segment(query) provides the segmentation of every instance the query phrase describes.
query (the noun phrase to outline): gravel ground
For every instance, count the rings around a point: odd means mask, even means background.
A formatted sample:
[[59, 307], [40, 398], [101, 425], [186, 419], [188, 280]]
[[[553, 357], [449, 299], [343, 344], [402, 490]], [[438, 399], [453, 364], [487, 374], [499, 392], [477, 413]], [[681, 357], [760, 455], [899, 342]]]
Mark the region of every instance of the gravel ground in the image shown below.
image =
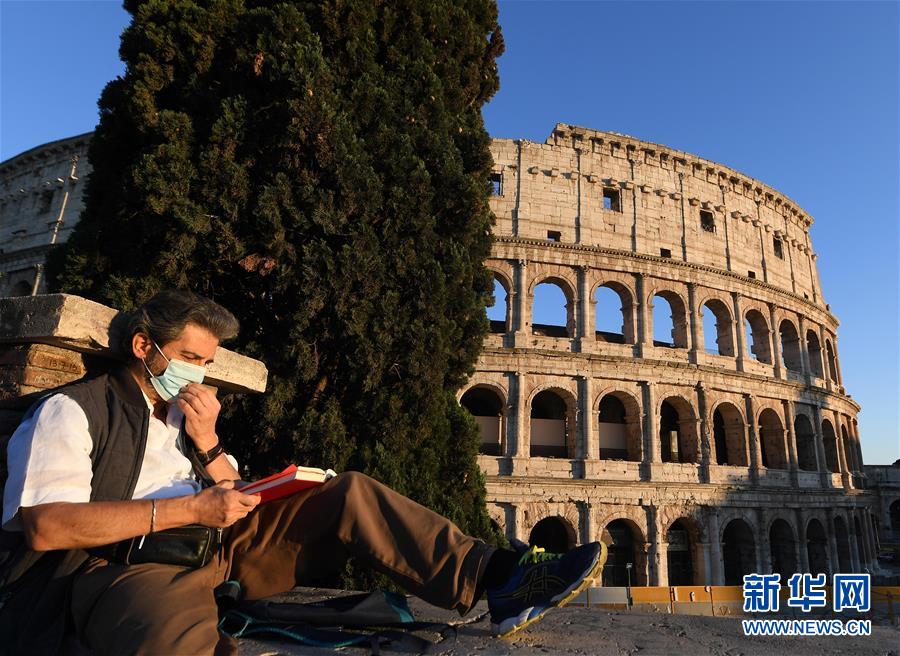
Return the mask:
[[[411, 597], [410, 604], [417, 619], [456, 623], [456, 635], [420, 634], [434, 641], [442, 640], [436, 652], [447, 656], [558, 655], [670, 656], [682, 654], [693, 656], [748, 656], [794, 654], [800, 656], [900, 656], [900, 628], [885, 624], [873, 625], [872, 635], [864, 637], [744, 637], [739, 617], [708, 617], [630, 612], [610, 612], [595, 608], [568, 607], [552, 611], [541, 621], [506, 640], [495, 639], [490, 635], [486, 604], [482, 602], [465, 618], [433, 607]], [[240, 641], [242, 656], [281, 656], [330, 654], [338, 652], [361, 656], [370, 652], [366, 649], [353, 648], [325, 650], [281, 642], [245, 639]], [[284, 596], [284, 600], [310, 601], [322, 597], [324, 590], [299, 589]]]

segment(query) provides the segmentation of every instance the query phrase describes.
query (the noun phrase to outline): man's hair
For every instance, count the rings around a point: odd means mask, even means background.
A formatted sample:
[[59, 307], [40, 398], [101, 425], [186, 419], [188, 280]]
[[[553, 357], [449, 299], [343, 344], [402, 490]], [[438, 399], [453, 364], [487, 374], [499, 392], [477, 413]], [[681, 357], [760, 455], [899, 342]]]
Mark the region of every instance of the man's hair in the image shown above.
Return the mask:
[[178, 338], [188, 323], [196, 325], [207, 330], [221, 342], [235, 338], [239, 329], [239, 323], [232, 313], [214, 301], [187, 290], [173, 289], [159, 292], [134, 311], [130, 316], [121, 346], [126, 355], [132, 355], [132, 337], [139, 332], [147, 333], [160, 347]]

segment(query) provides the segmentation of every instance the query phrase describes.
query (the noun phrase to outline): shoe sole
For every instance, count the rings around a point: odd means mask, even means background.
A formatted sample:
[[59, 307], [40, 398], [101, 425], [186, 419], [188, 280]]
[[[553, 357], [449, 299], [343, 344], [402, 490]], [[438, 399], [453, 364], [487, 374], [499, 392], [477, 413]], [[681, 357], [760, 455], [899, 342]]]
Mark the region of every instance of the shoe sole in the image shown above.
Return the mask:
[[606, 544], [601, 541], [601, 551], [596, 563], [592, 566], [586, 575], [573, 587], [561, 593], [559, 600], [550, 600], [556, 603], [549, 606], [533, 617], [524, 617], [534, 609], [528, 609], [521, 617], [525, 620], [502, 632], [494, 635], [500, 638], [507, 638], [530, 625], [542, 619], [545, 614], [551, 610], [565, 606], [570, 602], [599, 577], [607, 558], [608, 550]]

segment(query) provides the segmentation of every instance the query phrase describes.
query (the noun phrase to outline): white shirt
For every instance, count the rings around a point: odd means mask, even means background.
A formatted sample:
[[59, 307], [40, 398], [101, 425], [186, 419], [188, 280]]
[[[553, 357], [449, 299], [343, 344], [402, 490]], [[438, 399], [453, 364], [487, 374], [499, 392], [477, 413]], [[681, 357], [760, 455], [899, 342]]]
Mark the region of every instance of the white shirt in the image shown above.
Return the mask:
[[[29, 419], [22, 422], [11, 437], [7, 447], [8, 459], [8, 477], [4, 491], [2, 528], [6, 530], [22, 530], [18, 509], [53, 502], [90, 502], [92, 474], [90, 455], [92, 446], [87, 417], [77, 402], [62, 394], [54, 394], [46, 399]], [[151, 411], [146, 450], [132, 499], [167, 498], [194, 494], [202, 488], [196, 479], [189, 460], [179, 449], [179, 435], [183, 412], [174, 404], [169, 405], [165, 423], [154, 416], [149, 398], [144, 394], [144, 399]], [[237, 469], [237, 461], [227, 454], [230, 463]]]

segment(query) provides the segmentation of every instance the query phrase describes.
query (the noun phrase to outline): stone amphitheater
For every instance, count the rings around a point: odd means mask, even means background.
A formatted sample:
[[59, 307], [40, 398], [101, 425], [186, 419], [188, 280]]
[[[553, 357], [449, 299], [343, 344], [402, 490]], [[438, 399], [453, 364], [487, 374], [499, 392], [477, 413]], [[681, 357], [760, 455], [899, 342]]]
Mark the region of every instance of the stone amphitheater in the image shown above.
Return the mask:
[[[856, 416], [860, 408], [843, 388], [837, 342], [838, 321], [823, 297], [810, 235], [811, 217], [782, 193], [731, 168], [687, 153], [622, 135], [558, 124], [545, 144], [499, 138], [493, 141], [492, 208], [496, 215], [494, 248], [487, 264], [498, 282], [497, 305], [506, 308], [505, 320], [494, 321], [473, 377], [458, 397], [476, 418], [482, 433], [480, 464], [486, 474], [490, 514], [508, 536], [558, 550], [601, 538], [611, 547], [604, 585], [739, 584], [745, 572], [769, 573], [875, 571], [877, 542], [865, 482]], [[564, 299], [564, 326], [533, 322], [535, 291], [540, 284], [556, 286]], [[618, 330], [597, 330], [597, 310], [612, 298]]]

